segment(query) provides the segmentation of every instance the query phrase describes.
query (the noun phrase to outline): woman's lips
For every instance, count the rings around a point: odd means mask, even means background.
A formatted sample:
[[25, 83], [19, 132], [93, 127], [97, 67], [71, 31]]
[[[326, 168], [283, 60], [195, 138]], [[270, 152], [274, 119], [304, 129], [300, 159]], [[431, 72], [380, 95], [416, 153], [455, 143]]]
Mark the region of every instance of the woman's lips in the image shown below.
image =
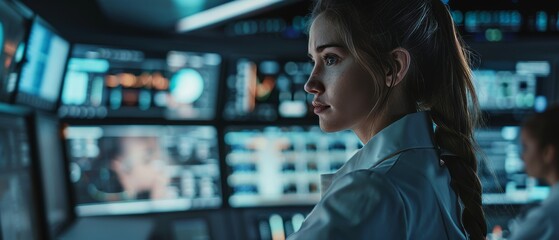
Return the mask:
[[319, 102], [313, 101], [312, 104], [314, 108], [314, 113], [318, 115], [319, 114], [325, 111], [330, 108], [330, 106]]

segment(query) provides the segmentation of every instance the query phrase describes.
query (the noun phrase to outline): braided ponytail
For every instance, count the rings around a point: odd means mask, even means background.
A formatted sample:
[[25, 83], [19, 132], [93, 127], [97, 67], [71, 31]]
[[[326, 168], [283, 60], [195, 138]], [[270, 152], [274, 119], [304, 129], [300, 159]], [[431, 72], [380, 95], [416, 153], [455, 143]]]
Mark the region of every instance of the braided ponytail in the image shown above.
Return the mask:
[[[454, 190], [459, 196], [464, 205], [462, 220], [470, 239], [485, 239], [487, 228], [483, 211], [481, 194], [482, 190], [481, 184], [477, 174], [477, 165], [475, 141], [473, 137], [474, 130], [479, 120], [479, 109], [468, 59], [468, 55], [456, 31], [450, 14], [445, 5], [439, 0], [433, 0], [433, 13], [438, 25], [434, 41], [438, 42], [439, 51], [433, 51], [439, 54], [438, 59], [445, 63], [449, 71], [433, 71], [432, 74], [439, 74], [439, 76], [431, 76], [435, 83], [431, 85], [437, 87], [425, 102], [430, 108], [432, 117], [436, 125], [435, 134], [435, 140], [439, 146], [454, 153], [458, 157], [448, 157], [444, 159], [452, 177], [451, 184]], [[449, 38], [455, 41], [448, 42]]]

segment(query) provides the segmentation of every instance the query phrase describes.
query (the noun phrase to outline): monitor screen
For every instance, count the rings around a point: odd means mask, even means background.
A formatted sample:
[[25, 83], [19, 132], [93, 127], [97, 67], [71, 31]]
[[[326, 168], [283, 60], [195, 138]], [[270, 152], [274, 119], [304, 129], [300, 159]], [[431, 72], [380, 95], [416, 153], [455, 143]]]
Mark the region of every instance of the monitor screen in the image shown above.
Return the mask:
[[304, 85], [312, 71], [313, 65], [307, 61], [254, 60], [245, 58], [242, 58], [237, 60], [231, 68], [226, 79], [227, 85], [227, 89], [223, 117], [227, 120], [245, 120], [274, 121], [280, 119], [290, 119], [311, 118], [315, 117], [312, 111], [311, 103], [313, 96], [304, 92]]
[[537, 37], [555, 37], [559, 27], [556, 21], [558, 15], [559, 3], [555, 1], [508, 0], [507, 1], [497, 0], [482, 0], [456, 1], [442, 0], [447, 3], [452, 13], [454, 22], [461, 34], [465, 39], [470, 40], [488, 42], [509, 42], [522, 40], [528, 38], [534, 39]]
[[0, 113], [0, 235], [2, 239], [39, 239], [39, 217], [35, 193], [36, 189], [33, 187], [32, 168], [30, 153], [30, 147], [24, 118], [18, 117], [11, 115]]
[[81, 216], [126, 214], [216, 208], [221, 206], [220, 170], [217, 137], [217, 132], [214, 127], [208, 126], [116, 125], [109, 126], [68, 126], [64, 131], [68, 153], [70, 174], [75, 194], [77, 215]]
[[18, 92], [16, 102], [28, 105], [50, 111], [54, 111], [58, 102], [66, 63], [69, 54], [70, 46], [69, 42], [54, 32], [52, 28], [41, 18], [36, 17], [32, 25], [27, 43], [27, 47], [25, 55], [25, 64], [23, 65], [18, 86]]
[[155, 104], [167, 107], [166, 116], [169, 119], [210, 119], [215, 116], [215, 112], [217, 99], [218, 85], [220, 78], [220, 73], [221, 57], [216, 54], [201, 54], [189, 52], [170, 51], [167, 56], [167, 62], [170, 74], [169, 91], [165, 96], [165, 100], [159, 98], [160, 101]]
[[473, 72], [475, 85], [481, 109], [495, 115], [506, 113], [526, 114], [527, 112], [542, 111], [546, 108], [548, 99], [550, 94], [546, 88], [547, 82], [552, 81], [551, 76], [552, 67], [550, 62], [546, 61], [495, 61], [489, 60], [482, 62], [481, 66]]
[[199, 120], [209, 120], [215, 118], [215, 113], [221, 62], [221, 56], [213, 53], [201, 53], [173, 51], [164, 53], [112, 48], [89, 45], [77, 45], [73, 48], [71, 58], [69, 62], [62, 95], [62, 106], [59, 112], [60, 116], [66, 118], [95, 118], [118, 117], [153, 118]]
[[522, 204], [545, 199], [549, 193], [550, 188], [540, 181], [529, 176], [525, 173], [524, 164], [521, 158], [520, 127], [516, 126], [504, 126], [479, 129], [475, 132], [475, 138], [480, 147], [478, 174], [482, 183], [483, 193], [482, 197], [484, 204]]
[[0, 101], [4, 102], [8, 102], [12, 100], [12, 96], [15, 90], [18, 76], [18, 71], [17, 69], [23, 59], [24, 45], [24, 40], [28, 26], [27, 25], [27, 20], [7, 1], [0, 1], [0, 59], [1, 63], [0, 70]]
[[229, 171], [227, 181], [231, 194], [228, 200], [232, 207], [272, 206], [293, 205], [311, 205], [317, 203], [320, 197], [320, 174], [331, 173], [340, 168], [362, 145], [358, 138], [353, 133], [348, 131], [333, 133], [323, 133], [318, 126], [288, 126], [242, 127], [228, 127], [225, 134], [226, 157], [225, 161]]
[[67, 182], [67, 177], [63, 153], [62, 144], [63, 140], [61, 135], [60, 124], [55, 116], [37, 113], [35, 120], [39, 161], [41, 170], [44, 203], [47, 223], [50, 236], [54, 238], [70, 220], [72, 211], [69, 201], [69, 196]]

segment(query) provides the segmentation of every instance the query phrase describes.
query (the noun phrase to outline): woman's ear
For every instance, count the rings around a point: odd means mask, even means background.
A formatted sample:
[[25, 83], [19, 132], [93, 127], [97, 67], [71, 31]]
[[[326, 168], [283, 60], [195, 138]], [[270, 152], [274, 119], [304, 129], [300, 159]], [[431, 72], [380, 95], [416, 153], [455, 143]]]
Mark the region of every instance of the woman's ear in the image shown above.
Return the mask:
[[559, 157], [557, 154], [558, 154], [558, 149], [553, 144], [549, 144], [545, 146], [543, 150], [543, 160], [547, 166], [555, 166], [559, 164], [557, 161]]
[[393, 50], [390, 55], [395, 63], [395, 67], [392, 71], [388, 71], [386, 77], [386, 84], [388, 87], [392, 86], [392, 87], [396, 86], [403, 80], [407, 73], [411, 62], [411, 57], [409, 53], [406, 49], [400, 47]]

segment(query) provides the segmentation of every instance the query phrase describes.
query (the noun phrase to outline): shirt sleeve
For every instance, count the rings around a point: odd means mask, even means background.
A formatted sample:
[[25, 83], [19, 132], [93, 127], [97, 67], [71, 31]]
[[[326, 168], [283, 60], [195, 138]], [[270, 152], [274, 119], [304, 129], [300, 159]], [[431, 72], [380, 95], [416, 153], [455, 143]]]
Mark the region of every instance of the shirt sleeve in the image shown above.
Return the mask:
[[549, 217], [546, 213], [544, 209], [540, 208], [536, 208], [531, 210], [524, 218], [515, 220], [511, 230], [511, 236], [508, 238], [511, 240], [520, 240], [543, 239], [552, 239], [553, 233], [555, 227]]
[[311, 239], [406, 239], [406, 224], [404, 208], [400, 196], [390, 181], [380, 174], [376, 174], [368, 170], [359, 170], [345, 175], [334, 182], [321, 200], [307, 217], [298, 231], [288, 237], [288, 240]]

